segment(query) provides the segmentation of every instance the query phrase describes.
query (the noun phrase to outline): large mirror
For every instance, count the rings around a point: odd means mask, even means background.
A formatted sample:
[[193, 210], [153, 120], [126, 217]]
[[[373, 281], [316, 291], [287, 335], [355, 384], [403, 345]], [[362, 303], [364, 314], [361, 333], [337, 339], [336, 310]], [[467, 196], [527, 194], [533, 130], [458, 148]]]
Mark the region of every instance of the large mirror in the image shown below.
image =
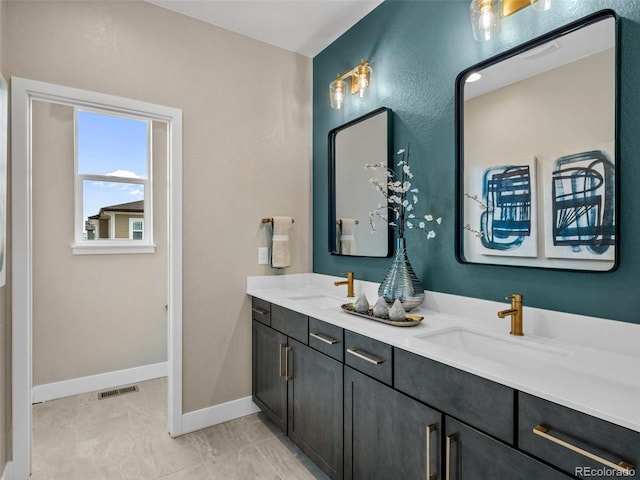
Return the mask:
[[617, 63], [616, 58], [616, 16], [612, 10], [596, 13], [463, 71], [458, 77], [456, 85], [456, 107], [458, 186], [457, 258], [462, 262], [610, 272], [618, 266], [618, 154], [616, 118]]
[[392, 251], [392, 231], [386, 223], [378, 221], [371, 225], [369, 214], [377, 209], [380, 204], [386, 205], [386, 199], [375, 187], [372, 180], [386, 186], [386, 168], [366, 168], [375, 165], [388, 165], [392, 155], [391, 135], [392, 127], [392, 111], [383, 107], [334, 129], [329, 132], [329, 250], [331, 254], [338, 255], [377, 257], [389, 257]]

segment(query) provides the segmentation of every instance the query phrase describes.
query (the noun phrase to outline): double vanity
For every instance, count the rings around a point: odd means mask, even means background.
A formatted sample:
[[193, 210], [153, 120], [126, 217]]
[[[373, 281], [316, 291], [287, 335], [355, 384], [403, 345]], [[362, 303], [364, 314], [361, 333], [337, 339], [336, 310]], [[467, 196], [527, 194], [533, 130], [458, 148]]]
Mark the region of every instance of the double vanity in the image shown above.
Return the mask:
[[[637, 349], [640, 339], [640, 327], [636, 325], [527, 307], [524, 299], [523, 337], [509, 336], [509, 319], [500, 319], [495, 313], [509, 308], [509, 304], [428, 292], [423, 306], [411, 312], [425, 317], [419, 325], [404, 329], [345, 314], [339, 306], [354, 299], [346, 297], [346, 287], [333, 287], [336, 277], [314, 274], [248, 277], [247, 292], [252, 298], [253, 350], [253, 399], [263, 412], [332, 478], [389, 479], [497, 479], [640, 478], [640, 355]], [[373, 304], [377, 297], [377, 284], [356, 280], [356, 295], [364, 293]]]

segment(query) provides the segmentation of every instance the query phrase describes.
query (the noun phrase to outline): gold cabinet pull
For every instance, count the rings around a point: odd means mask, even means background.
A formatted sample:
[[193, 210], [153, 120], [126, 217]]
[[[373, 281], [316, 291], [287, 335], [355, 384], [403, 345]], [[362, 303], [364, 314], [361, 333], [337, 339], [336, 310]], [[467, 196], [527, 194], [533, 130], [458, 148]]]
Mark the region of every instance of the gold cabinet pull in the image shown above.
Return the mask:
[[451, 448], [452, 444], [456, 442], [457, 440], [456, 434], [451, 434], [446, 437], [446, 447], [445, 456], [446, 480], [451, 480]]
[[435, 424], [431, 424], [426, 427], [426, 480], [437, 480], [437, 475], [431, 475], [431, 463], [430, 463], [431, 445], [430, 439], [432, 433], [437, 430], [436, 426]]
[[286, 347], [285, 350], [285, 377], [286, 381], [290, 381], [293, 377], [289, 374], [289, 352], [293, 352], [293, 348], [291, 347]]
[[368, 356], [358, 352], [355, 348], [349, 348], [348, 347], [347, 352], [351, 354], [372, 364], [377, 365], [385, 362], [383, 360]]
[[284, 377], [285, 375], [282, 368], [282, 349], [288, 345], [281, 343], [279, 345], [279, 377]]
[[261, 308], [256, 307], [252, 307], [252, 311], [260, 315], [265, 315], [268, 313], [270, 313], [266, 310]]
[[338, 343], [338, 340], [334, 339], [319, 332], [310, 332], [309, 335], [314, 338], [327, 344], [332, 345]]
[[534, 434], [568, 449], [618, 471], [626, 473], [634, 469], [634, 465], [624, 461], [621, 461], [617, 464], [567, 442], [551, 435], [547, 432], [550, 430], [542, 425], [538, 425], [533, 428]]

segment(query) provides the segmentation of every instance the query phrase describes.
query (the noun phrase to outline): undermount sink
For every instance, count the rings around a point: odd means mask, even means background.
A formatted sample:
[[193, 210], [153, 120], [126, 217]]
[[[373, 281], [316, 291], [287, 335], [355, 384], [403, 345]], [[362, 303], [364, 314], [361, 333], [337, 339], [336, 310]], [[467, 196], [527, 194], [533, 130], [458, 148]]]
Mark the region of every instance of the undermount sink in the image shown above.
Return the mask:
[[521, 337], [503, 337], [464, 328], [457, 327], [415, 337], [420, 340], [432, 343], [487, 360], [516, 368], [533, 369], [543, 367], [563, 357], [570, 355], [569, 351], [554, 347], [530, 342]]
[[309, 294], [307, 295], [302, 295], [292, 296], [288, 297], [288, 299], [318, 308], [334, 308], [345, 302], [344, 299], [337, 297], [321, 294]]

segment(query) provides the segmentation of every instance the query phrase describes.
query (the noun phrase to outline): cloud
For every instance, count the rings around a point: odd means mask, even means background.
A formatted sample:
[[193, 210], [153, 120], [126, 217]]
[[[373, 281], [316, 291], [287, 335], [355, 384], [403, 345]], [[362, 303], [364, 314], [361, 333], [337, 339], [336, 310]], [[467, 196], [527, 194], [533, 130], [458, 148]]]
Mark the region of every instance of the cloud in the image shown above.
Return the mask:
[[126, 192], [130, 195], [135, 196], [144, 197], [144, 191], [141, 189], [136, 189]]
[[130, 171], [121, 169], [119, 169], [112, 172], [105, 174], [108, 176], [112, 176], [128, 178], [143, 178], [135, 173], [135, 172]]

